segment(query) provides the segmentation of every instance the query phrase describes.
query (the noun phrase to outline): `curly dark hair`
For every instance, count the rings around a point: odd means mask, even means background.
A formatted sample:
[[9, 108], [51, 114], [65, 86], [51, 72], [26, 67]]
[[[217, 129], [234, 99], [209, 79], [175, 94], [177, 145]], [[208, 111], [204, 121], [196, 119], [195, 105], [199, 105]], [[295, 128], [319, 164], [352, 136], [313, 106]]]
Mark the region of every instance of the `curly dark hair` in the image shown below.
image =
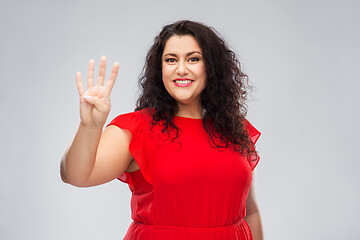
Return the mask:
[[163, 132], [167, 132], [171, 128], [176, 130], [176, 136], [173, 140], [179, 137], [179, 130], [173, 121], [178, 109], [176, 100], [171, 97], [165, 88], [162, 79], [162, 57], [166, 42], [171, 37], [175, 35], [179, 36], [190, 35], [196, 39], [201, 49], [206, 69], [207, 83], [205, 88], [201, 94], [201, 103], [204, 110], [203, 125], [209, 136], [209, 143], [212, 147], [223, 148], [231, 147], [235, 150], [248, 157], [256, 155], [254, 145], [251, 141], [246, 130], [246, 122], [245, 117], [247, 113], [247, 107], [246, 102], [249, 88], [251, 88], [248, 83], [248, 76], [241, 71], [241, 66], [234, 52], [230, 50], [227, 44], [214, 29], [203, 24], [187, 20], [183, 20], [164, 26], [161, 32], [156, 38], [147, 55], [144, 67], [139, 79], [139, 84], [142, 91], [140, 96], [137, 102], [135, 111], [147, 108], [152, 109], [152, 124], [156, 124], [161, 121], [163, 124]]

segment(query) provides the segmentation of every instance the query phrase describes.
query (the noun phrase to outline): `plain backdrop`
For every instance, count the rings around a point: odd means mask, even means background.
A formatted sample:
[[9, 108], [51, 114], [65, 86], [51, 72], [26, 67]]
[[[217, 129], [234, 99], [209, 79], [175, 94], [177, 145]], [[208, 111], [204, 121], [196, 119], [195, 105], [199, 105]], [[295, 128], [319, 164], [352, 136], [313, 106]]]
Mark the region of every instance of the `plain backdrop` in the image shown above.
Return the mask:
[[102, 54], [108, 57], [108, 72], [114, 61], [120, 62], [120, 72], [112, 93], [112, 108], [107, 122], [119, 114], [133, 111], [138, 94], [137, 80], [142, 68], [146, 53], [163, 26], [177, 20], [188, 19], [202, 22], [214, 27], [237, 53], [243, 67], [256, 89], [249, 104], [248, 120], [263, 133], [257, 145], [261, 159], [256, 171], [257, 196], [262, 216], [265, 238], [280, 240], [324, 239], [328, 240], [349, 239], [360, 239], [359, 219], [360, 186], [358, 150], [360, 146], [359, 136], [360, 40], [360, 1], [321, 1], [317, 0], [287, 1], [216, 1], [212, 0], [200, 1], [114, 1], [23, 1], [17, 1], [1, 1], [0, 10], [0, 134], [0, 239], [8, 240], [71, 239], [123, 239], [130, 222], [130, 191], [127, 185], [117, 180], [97, 187], [77, 188], [62, 182], [59, 173], [60, 158], [65, 147], [75, 134], [80, 120], [77, 88], [75, 82], [75, 72], [80, 71], [86, 76], [88, 60], [94, 57], [97, 67]]

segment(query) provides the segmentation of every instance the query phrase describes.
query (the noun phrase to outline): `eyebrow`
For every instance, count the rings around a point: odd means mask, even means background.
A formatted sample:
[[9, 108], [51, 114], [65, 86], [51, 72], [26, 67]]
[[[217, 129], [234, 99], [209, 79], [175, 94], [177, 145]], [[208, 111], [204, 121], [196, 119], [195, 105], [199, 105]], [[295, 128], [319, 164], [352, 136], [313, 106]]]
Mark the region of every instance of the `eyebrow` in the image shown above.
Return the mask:
[[[202, 56], [202, 52], [198, 51], [193, 51], [188, 53], [187, 52], [186, 56], [189, 56], [195, 53], [201, 54]], [[163, 56], [164, 57], [168, 55], [172, 56], [177, 57], [177, 55], [173, 53], [168, 53]]]

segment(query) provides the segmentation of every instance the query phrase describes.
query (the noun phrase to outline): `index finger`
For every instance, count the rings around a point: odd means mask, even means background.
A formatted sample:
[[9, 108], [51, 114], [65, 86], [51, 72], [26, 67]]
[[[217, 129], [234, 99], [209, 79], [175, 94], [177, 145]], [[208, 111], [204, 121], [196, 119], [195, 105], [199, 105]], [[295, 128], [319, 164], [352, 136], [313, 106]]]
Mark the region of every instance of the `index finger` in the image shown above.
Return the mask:
[[115, 83], [116, 78], [119, 70], [119, 63], [117, 62], [115, 62], [112, 68], [112, 71], [110, 75], [109, 79], [105, 85], [105, 86], [109, 91], [110, 93]]
[[83, 86], [82, 81], [81, 73], [79, 72], [77, 72], [76, 75], [76, 81], [79, 94], [80, 97], [84, 94], [85, 90]]

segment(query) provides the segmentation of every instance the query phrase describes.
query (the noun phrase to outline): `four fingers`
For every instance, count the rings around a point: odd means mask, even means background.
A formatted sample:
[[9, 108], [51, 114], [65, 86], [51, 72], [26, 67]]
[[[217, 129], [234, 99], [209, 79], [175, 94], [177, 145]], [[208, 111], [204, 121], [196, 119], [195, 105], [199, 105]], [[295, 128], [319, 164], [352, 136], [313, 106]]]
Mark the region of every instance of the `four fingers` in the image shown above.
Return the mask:
[[[108, 81], [107, 82], [104, 87], [109, 90], [109, 94], [110, 93], [115, 83], [119, 69], [119, 63], [115, 62], [113, 66], [111, 74]], [[96, 86], [103, 86], [104, 82], [106, 67], [106, 57], [102, 56], [100, 60], [100, 64], [98, 77], [97, 79]], [[87, 88], [89, 89], [93, 87], [94, 87], [94, 68], [95, 62], [92, 58], [89, 62], [87, 80]], [[78, 89], [79, 95], [81, 96], [85, 93], [85, 89], [83, 85], [82, 80], [81, 73], [77, 71], [76, 76], [76, 81]]]

